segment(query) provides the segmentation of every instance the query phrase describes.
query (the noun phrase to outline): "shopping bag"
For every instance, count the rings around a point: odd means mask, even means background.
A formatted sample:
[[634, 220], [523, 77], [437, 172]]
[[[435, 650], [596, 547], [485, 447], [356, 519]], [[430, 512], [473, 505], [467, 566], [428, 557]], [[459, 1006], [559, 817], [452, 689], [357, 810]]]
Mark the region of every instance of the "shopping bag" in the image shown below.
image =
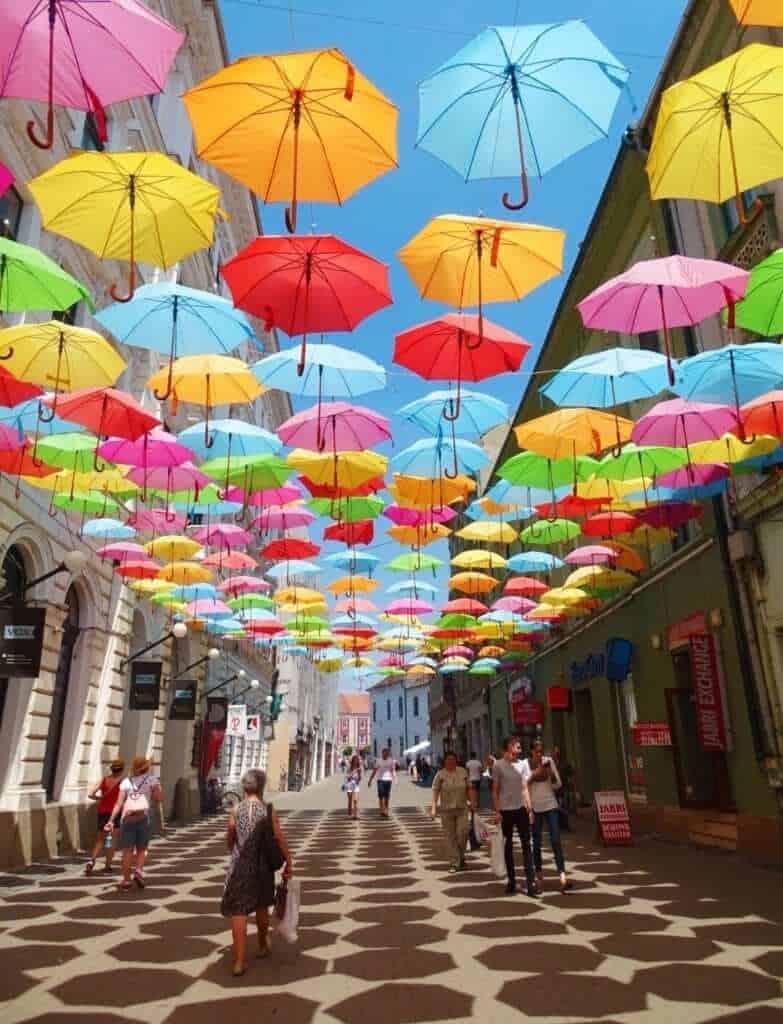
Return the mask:
[[477, 830], [476, 814], [471, 814], [470, 827], [468, 835], [469, 848], [473, 851], [480, 849], [481, 843]]
[[[295, 878], [288, 880], [284, 909], [276, 906], [276, 932], [286, 943], [295, 943], [298, 937], [297, 928], [298, 924], [301, 893], [301, 882]], [[283, 910], [279, 917], [279, 909]]]
[[506, 873], [504, 850], [504, 838], [500, 829], [495, 829], [490, 835], [490, 839], [489, 848], [491, 869], [495, 876], [499, 878], [505, 877]]
[[474, 815], [474, 829], [477, 840], [481, 844], [485, 844], [489, 842], [490, 836], [490, 830], [486, 824], [478, 815]]

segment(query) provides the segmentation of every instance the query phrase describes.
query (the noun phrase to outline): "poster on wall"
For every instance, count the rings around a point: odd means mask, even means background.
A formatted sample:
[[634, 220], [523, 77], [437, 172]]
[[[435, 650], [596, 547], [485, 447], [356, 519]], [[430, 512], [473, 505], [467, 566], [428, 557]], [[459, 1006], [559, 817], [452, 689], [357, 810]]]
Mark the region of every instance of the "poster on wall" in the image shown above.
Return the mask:
[[35, 678], [39, 675], [42, 651], [46, 611], [42, 608], [31, 608], [19, 605], [0, 607], [0, 677], [13, 678]]
[[160, 702], [160, 687], [162, 668], [162, 662], [140, 661], [131, 662], [131, 677], [129, 699], [129, 710], [157, 710]]
[[600, 837], [604, 845], [626, 845], [632, 843], [632, 836], [629, 813], [625, 795], [622, 790], [594, 791], [594, 807]]
[[730, 749], [725, 709], [716, 649], [713, 636], [709, 633], [691, 635], [688, 641], [699, 745], [703, 751], [723, 753]]
[[256, 714], [247, 715], [246, 722], [246, 726], [245, 737], [249, 740], [258, 740], [260, 737], [260, 716]]
[[247, 716], [247, 707], [244, 705], [229, 705], [227, 713], [226, 735], [235, 738], [243, 738], [246, 736]]
[[666, 747], [672, 747], [672, 737], [670, 725], [665, 721], [646, 721], [633, 724], [631, 731], [633, 743], [641, 747], [653, 747], [657, 746]]
[[177, 680], [174, 685], [174, 692], [169, 714], [170, 720], [194, 720], [196, 711], [197, 680]]

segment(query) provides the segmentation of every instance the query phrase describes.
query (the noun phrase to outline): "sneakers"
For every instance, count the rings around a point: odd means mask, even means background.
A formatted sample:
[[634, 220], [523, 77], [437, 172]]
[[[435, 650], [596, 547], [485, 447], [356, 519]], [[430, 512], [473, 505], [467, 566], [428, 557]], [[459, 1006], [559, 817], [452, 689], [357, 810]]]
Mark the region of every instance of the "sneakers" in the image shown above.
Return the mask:
[[142, 890], [145, 886], [145, 882], [143, 872], [141, 869], [134, 869], [132, 876], [132, 878], [136, 885]]
[[95, 866], [95, 859], [91, 858], [85, 866], [84, 872], [85, 876], [89, 876], [93, 873]]

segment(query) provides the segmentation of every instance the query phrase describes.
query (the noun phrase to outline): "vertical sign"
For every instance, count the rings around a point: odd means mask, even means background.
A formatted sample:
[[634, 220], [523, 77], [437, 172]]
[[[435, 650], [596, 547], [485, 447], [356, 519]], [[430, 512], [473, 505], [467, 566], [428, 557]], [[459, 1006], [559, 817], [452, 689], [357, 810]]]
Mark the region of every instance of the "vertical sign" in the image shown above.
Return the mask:
[[174, 692], [169, 714], [169, 718], [173, 720], [195, 720], [197, 684], [196, 680], [177, 680], [174, 684]]
[[162, 662], [133, 661], [131, 665], [131, 678], [129, 700], [129, 710], [157, 710], [160, 702], [160, 685], [162, 669]]
[[260, 737], [260, 716], [256, 714], [246, 716], [246, 730], [245, 735], [248, 740], [258, 740]]
[[595, 809], [601, 839], [605, 845], [621, 844], [628, 844], [632, 842], [630, 819], [625, 794], [621, 789], [614, 791], [595, 791], [594, 796]]
[[45, 624], [45, 609], [31, 608], [20, 605], [0, 608], [0, 676], [10, 677], [35, 678], [39, 675]]
[[246, 734], [247, 714], [247, 710], [246, 705], [229, 705], [227, 715], [226, 735], [231, 737], [240, 738], [244, 738]]
[[728, 750], [728, 739], [716, 650], [712, 634], [692, 634], [688, 639], [691, 669], [694, 691], [698, 738], [701, 749], [707, 752], [724, 752]]
[[228, 702], [225, 697], [207, 697], [207, 712], [206, 721], [211, 730], [222, 731], [226, 730]]

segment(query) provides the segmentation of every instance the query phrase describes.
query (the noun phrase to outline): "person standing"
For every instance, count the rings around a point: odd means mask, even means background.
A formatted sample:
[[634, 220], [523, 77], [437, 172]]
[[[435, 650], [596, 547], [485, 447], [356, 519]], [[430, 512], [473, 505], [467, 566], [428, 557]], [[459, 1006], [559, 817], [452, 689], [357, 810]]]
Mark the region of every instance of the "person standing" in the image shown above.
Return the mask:
[[162, 795], [159, 778], [151, 772], [151, 760], [144, 756], [136, 756], [132, 764], [132, 776], [122, 780], [110, 820], [105, 827], [106, 831], [114, 830], [119, 819], [120, 825], [120, 847], [123, 853], [122, 869], [123, 879], [119, 886], [123, 890], [130, 890], [133, 880], [140, 889], [145, 887], [144, 868], [150, 837], [150, 810], [153, 803], [159, 805], [161, 818], [161, 831], [164, 826], [162, 810]]
[[550, 841], [557, 870], [559, 874], [561, 892], [566, 892], [568, 887], [560, 828], [560, 813], [557, 794], [562, 785], [554, 759], [544, 756], [542, 741], [537, 741], [533, 744], [529, 760], [530, 773], [528, 780], [528, 787], [535, 816], [533, 827], [533, 856], [536, 873], [536, 881], [539, 892], [543, 890], [542, 836], [544, 824], [548, 826]]
[[459, 766], [456, 754], [449, 751], [445, 756], [443, 767], [433, 779], [431, 813], [433, 819], [439, 812], [452, 872], [463, 870], [465, 866], [465, 850], [469, 828], [468, 809], [471, 805], [472, 796], [467, 769]]
[[503, 755], [494, 765], [492, 779], [492, 793], [496, 822], [501, 824], [505, 843], [504, 853], [508, 880], [506, 890], [508, 894], [516, 892], [516, 879], [513, 852], [514, 829], [518, 832], [522, 848], [524, 866], [527, 884], [527, 895], [533, 899], [537, 896], [530, 840], [530, 827], [535, 821], [528, 787], [518, 762], [521, 749], [519, 740], [514, 737], [507, 737], [503, 743]]
[[384, 818], [389, 818], [389, 805], [392, 786], [397, 777], [395, 760], [391, 756], [391, 750], [384, 747], [380, 759], [376, 762], [368, 783], [368, 789], [372, 784], [373, 780], [378, 776], [377, 789], [380, 815]]
[[258, 956], [263, 959], [269, 955], [269, 908], [275, 901], [275, 873], [266, 867], [261, 849], [264, 829], [270, 826], [284, 859], [283, 880], [289, 880], [293, 873], [293, 862], [288, 844], [273, 807], [262, 800], [267, 776], [264, 771], [254, 769], [245, 772], [241, 782], [245, 797], [230, 815], [227, 823], [226, 840], [230, 853], [230, 860], [221, 905], [221, 915], [231, 918], [234, 961], [232, 972], [236, 978], [245, 973], [248, 917], [255, 913], [258, 935]]
[[479, 809], [480, 799], [481, 783], [483, 767], [475, 752], [471, 751], [470, 756], [465, 766], [468, 774], [471, 790], [471, 804], [474, 812]]
[[352, 756], [346, 774], [342, 789], [346, 792], [348, 801], [348, 817], [358, 821], [358, 815], [359, 797], [362, 774], [362, 769], [361, 758], [357, 753]]
[[98, 800], [97, 815], [97, 833], [91, 856], [85, 867], [85, 875], [91, 875], [102, 849], [106, 851], [104, 873], [110, 873], [112, 861], [119, 841], [119, 830], [115, 827], [107, 832], [106, 827], [111, 818], [113, 809], [117, 800], [118, 790], [125, 767], [125, 762], [121, 759], [115, 759], [110, 764], [110, 775], [104, 777], [89, 790], [88, 799]]

